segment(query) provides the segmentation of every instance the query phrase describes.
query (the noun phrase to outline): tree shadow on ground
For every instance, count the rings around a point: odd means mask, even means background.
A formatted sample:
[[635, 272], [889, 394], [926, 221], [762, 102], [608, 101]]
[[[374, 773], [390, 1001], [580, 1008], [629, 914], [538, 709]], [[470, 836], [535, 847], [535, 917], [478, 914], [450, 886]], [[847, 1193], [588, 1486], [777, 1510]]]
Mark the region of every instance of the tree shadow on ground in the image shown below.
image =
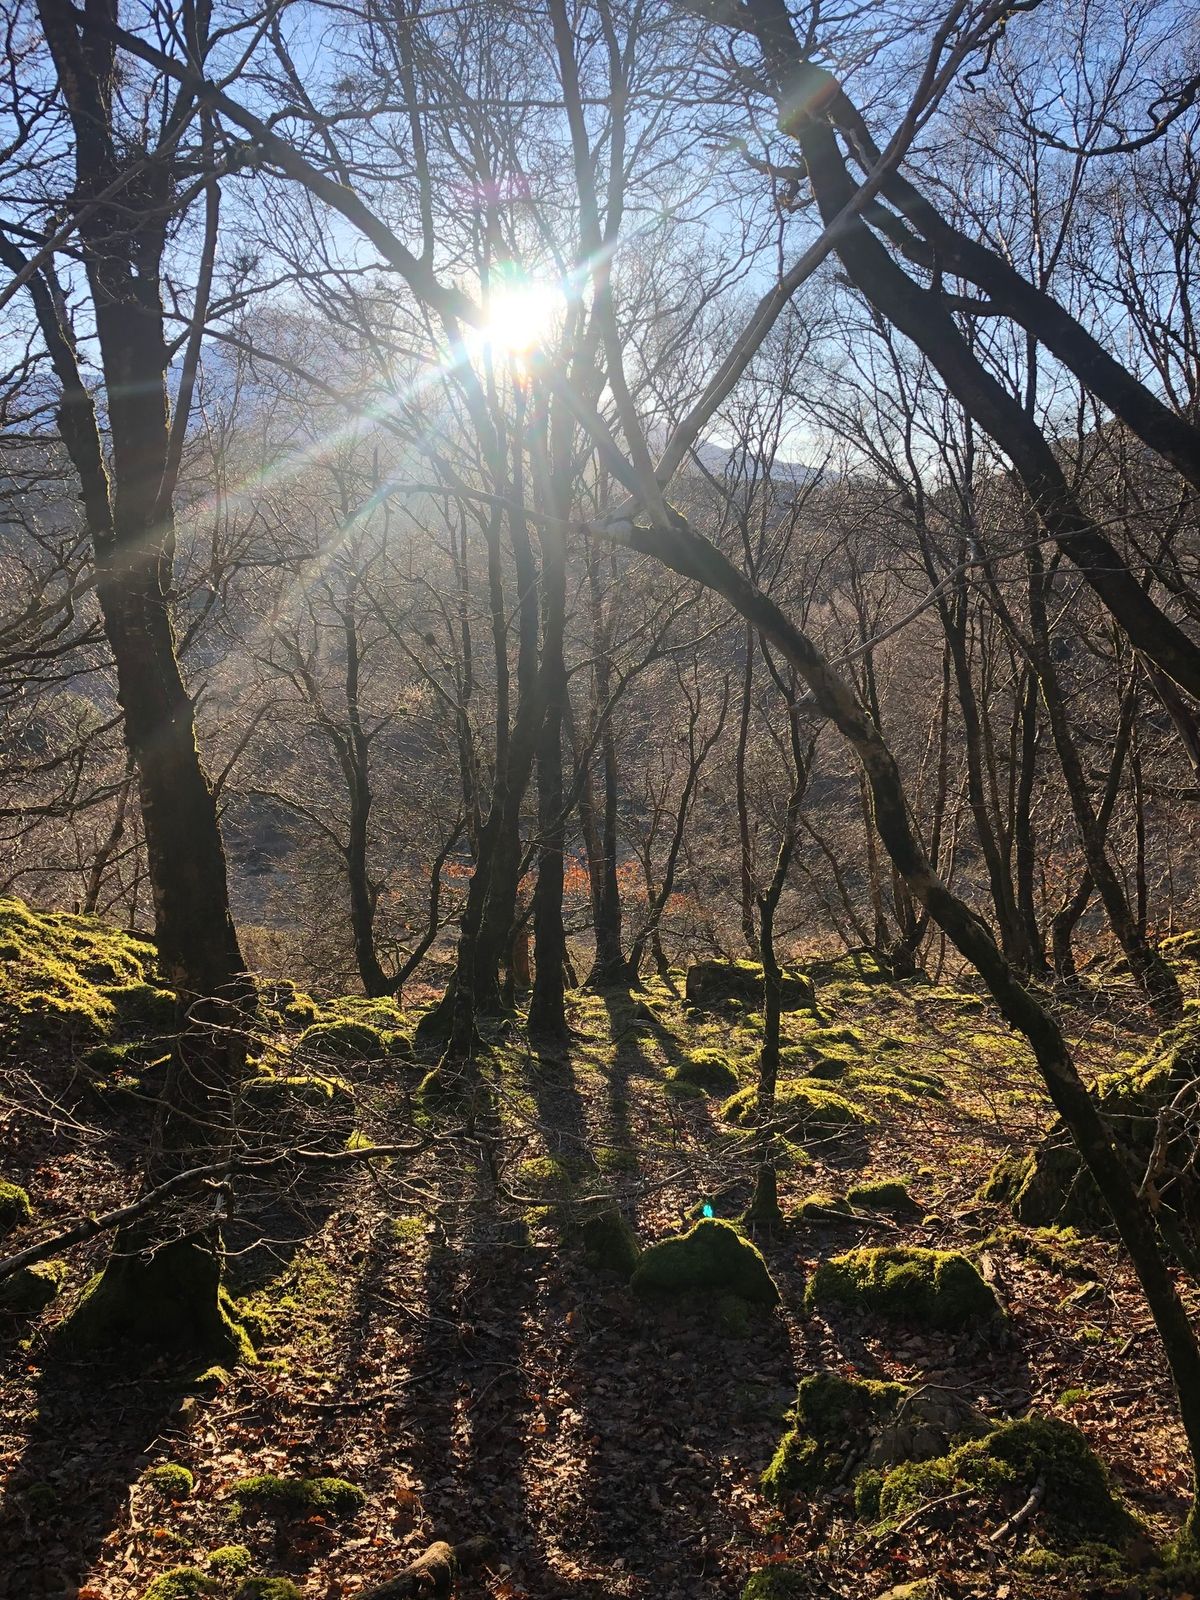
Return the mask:
[[177, 1371], [152, 1369], [134, 1375], [129, 1368], [105, 1367], [93, 1360], [71, 1361], [49, 1351], [32, 1380], [29, 1429], [20, 1458], [8, 1471], [0, 1512], [0, 1595], [9, 1600], [37, 1600], [74, 1592], [102, 1551], [107, 1536], [128, 1522], [130, 1489], [148, 1463], [153, 1444], [169, 1432], [186, 1383]]

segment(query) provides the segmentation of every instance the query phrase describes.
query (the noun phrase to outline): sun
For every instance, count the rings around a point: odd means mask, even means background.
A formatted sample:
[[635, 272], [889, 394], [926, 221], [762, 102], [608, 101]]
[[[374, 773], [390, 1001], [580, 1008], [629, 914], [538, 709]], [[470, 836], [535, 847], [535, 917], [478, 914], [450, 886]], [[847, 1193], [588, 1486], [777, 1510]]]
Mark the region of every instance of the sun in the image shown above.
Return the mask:
[[560, 284], [554, 282], [515, 274], [497, 282], [483, 301], [483, 321], [474, 331], [472, 342], [493, 352], [503, 354], [522, 362], [546, 342], [558, 326], [566, 305], [566, 297]]

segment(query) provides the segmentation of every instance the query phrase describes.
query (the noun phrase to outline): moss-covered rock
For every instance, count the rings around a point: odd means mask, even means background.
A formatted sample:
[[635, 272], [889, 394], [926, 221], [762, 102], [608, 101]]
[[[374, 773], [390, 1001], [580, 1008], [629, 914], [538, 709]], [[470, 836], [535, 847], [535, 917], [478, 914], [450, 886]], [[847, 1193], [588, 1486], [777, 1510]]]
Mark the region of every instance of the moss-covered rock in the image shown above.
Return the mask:
[[1103, 1466], [1077, 1428], [1061, 1419], [1032, 1416], [1001, 1424], [980, 1439], [963, 1444], [948, 1455], [922, 1463], [899, 1465], [885, 1476], [878, 1501], [882, 1518], [902, 1517], [928, 1499], [968, 1486], [996, 1503], [996, 1519], [1002, 1519], [1022, 1504], [1035, 1484], [1042, 1483], [1043, 1495], [1032, 1521], [1044, 1546], [1065, 1551], [1084, 1543], [1100, 1543], [1120, 1548], [1143, 1531], [1113, 1493]]
[[66, 1261], [51, 1258], [23, 1268], [0, 1282], [0, 1310], [18, 1316], [36, 1316], [57, 1298], [66, 1280], [68, 1269]]
[[19, 1185], [0, 1179], [0, 1239], [4, 1238], [32, 1217], [32, 1208], [27, 1191]]
[[37, 912], [16, 898], [0, 897], [0, 1050], [18, 1048], [29, 1043], [101, 1039], [111, 1033], [118, 1021], [117, 1008], [103, 989], [152, 982], [155, 972], [156, 950], [146, 941], [112, 928], [91, 917]]
[[615, 1272], [627, 1282], [632, 1276], [642, 1252], [637, 1236], [619, 1208], [613, 1206], [600, 1209], [584, 1219], [580, 1227], [580, 1236], [590, 1264], [599, 1269]]
[[819, 1190], [803, 1198], [796, 1208], [797, 1215], [804, 1220], [811, 1221], [830, 1220], [830, 1213], [849, 1218], [853, 1217], [853, 1207], [845, 1196], [826, 1191]]
[[857, 1209], [879, 1212], [901, 1219], [919, 1216], [922, 1209], [912, 1197], [904, 1181], [897, 1178], [875, 1178], [852, 1186], [847, 1193], [848, 1202]]
[[760, 1251], [728, 1223], [715, 1219], [702, 1219], [684, 1234], [662, 1240], [642, 1251], [632, 1275], [632, 1288], [641, 1295], [676, 1295], [699, 1292], [709, 1294], [733, 1294], [748, 1302], [773, 1305], [779, 1302], [779, 1293]]
[[[819, 1140], [838, 1133], [848, 1133], [870, 1126], [874, 1120], [863, 1108], [814, 1079], [797, 1079], [778, 1084], [775, 1099], [775, 1116], [787, 1132], [801, 1140]], [[722, 1108], [722, 1118], [736, 1125], [753, 1122], [758, 1110], [757, 1085], [749, 1085], [727, 1100]]]
[[804, 1298], [807, 1309], [833, 1305], [870, 1312], [887, 1319], [955, 1331], [966, 1329], [975, 1322], [999, 1319], [1003, 1314], [993, 1292], [972, 1263], [959, 1252], [897, 1247], [881, 1248], [863, 1247], [823, 1262], [810, 1281]]
[[696, 1088], [706, 1094], [716, 1096], [729, 1096], [738, 1086], [740, 1076], [731, 1064], [725, 1052], [711, 1048], [700, 1048], [690, 1052], [687, 1057], [673, 1068], [668, 1081]]
[[828, 1372], [811, 1374], [800, 1382], [791, 1422], [761, 1480], [762, 1492], [773, 1504], [781, 1504], [796, 1493], [812, 1493], [832, 1486], [844, 1475], [849, 1462], [861, 1453], [863, 1434], [884, 1418], [892, 1416], [909, 1391], [901, 1384], [849, 1378]]
[[[688, 969], [685, 984], [685, 996], [688, 1004], [701, 1009], [718, 1009], [726, 1005], [761, 1006], [766, 992], [762, 964], [743, 960], [735, 961], [703, 960], [692, 964]], [[814, 1007], [816, 999], [815, 985], [805, 974], [787, 971], [783, 975], [781, 989], [782, 1010], [789, 1011]]]
[[285, 1031], [303, 1030], [318, 1020], [321, 1008], [312, 996], [297, 989], [295, 983], [289, 980], [278, 980], [261, 984], [259, 991], [259, 1004], [262, 1015]]
[[167, 1462], [149, 1468], [142, 1476], [143, 1483], [165, 1499], [176, 1501], [184, 1500], [190, 1495], [194, 1486], [194, 1478], [190, 1470], [179, 1463]]
[[195, 1566], [178, 1566], [159, 1574], [144, 1591], [142, 1600], [195, 1600], [218, 1592], [218, 1581]]
[[301, 1033], [296, 1047], [318, 1058], [343, 1061], [356, 1059], [374, 1061], [383, 1059], [389, 1052], [384, 1032], [372, 1024], [347, 1017], [335, 1017], [316, 1022]]
[[346, 1480], [335, 1477], [298, 1478], [271, 1474], [261, 1474], [246, 1478], [235, 1484], [232, 1493], [240, 1505], [278, 1517], [299, 1518], [315, 1514], [345, 1519], [354, 1516], [366, 1504], [366, 1495], [360, 1487]]
[[762, 1480], [764, 1494], [777, 1505], [796, 1493], [813, 1493], [844, 1484], [852, 1468], [862, 1468], [854, 1487], [860, 1514], [874, 1515], [883, 1470], [897, 1462], [937, 1457], [962, 1438], [986, 1433], [988, 1425], [979, 1412], [956, 1392], [931, 1385], [911, 1388], [901, 1384], [854, 1378], [823, 1371], [802, 1379], [790, 1418], [791, 1424]]
[[[1010, 1152], [998, 1162], [977, 1195], [980, 1202], [1008, 1205], [1017, 1221], [1034, 1227], [1067, 1225], [1093, 1232], [1110, 1226], [1109, 1215], [1092, 1178], [1083, 1167], [1072, 1137], [1061, 1123], [1056, 1123], [1041, 1143], [1029, 1153]], [[1148, 1054], [1131, 1069], [1114, 1074], [1099, 1085], [1099, 1106], [1118, 1144], [1128, 1156], [1132, 1170], [1141, 1175], [1151, 1151], [1159, 1116], [1185, 1086], [1200, 1078], [1200, 1018], [1193, 1017], [1162, 1035]], [[1171, 1189], [1165, 1222], [1176, 1224], [1194, 1245], [1200, 1242], [1200, 1185], [1194, 1173], [1190, 1137], [1182, 1119], [1168, 1140], [1167, 1156], [1182, 1176]]]
[[257, 1575], [244, 1579], [238, 1586], [235, 1592], [234, 1600], [303, 1600], [303, 1591], [291, 1580], [285, 1577], [272, 1577]]

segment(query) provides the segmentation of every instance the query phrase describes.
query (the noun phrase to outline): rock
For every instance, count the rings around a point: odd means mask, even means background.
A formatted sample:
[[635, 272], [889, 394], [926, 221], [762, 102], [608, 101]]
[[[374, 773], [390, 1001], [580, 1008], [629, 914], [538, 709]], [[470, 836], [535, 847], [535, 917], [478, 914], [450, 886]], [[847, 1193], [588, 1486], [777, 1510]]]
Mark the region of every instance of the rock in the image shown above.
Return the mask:
[[898, 1247], [888, 1248], [863, 1247], [823, 1262], [810, 1281], [805, 1298], [806, 1309], [834, 1305], [870, 1312], [891, 1321], [908, 1322], [951, 1331], [962, 1331], [978, 1320], [998, 1321], [1004, 1314], [993, 1292], [970, 1261], [960, 1252]]
[[21, 1269], [0, 1283], [0, 1310], [22, 1316], [33, 1316], [41, 1312], [58, 1297], [67, 1275], [67, 1263], [52, 1258]]
[[633, 1291], [645, 1295], [677, 1295], [703, 1291], [708, 1296], [730, 1294], [752, 1303], [775, 1305], [781, 1298], [760, 1251], [728, 1223], [715, 1219], [702, 1219], [683, 1235], [667, 1238], [643, 1250], [632, 1275]]
[[[692, 964], [688, 969], [685, 984], [685, 996], [688, 1004], [704, 1009], [714, 1009], [730, 1003], [748, 1006], [762, 1006], [765, 992], [762, 964], [746, 961], [703, 960]], [[781, 986], [781, 1004], [784, 1011], [812, 1008], [816, 1002], [816, 989], [811, 979], [798, 972], [784, 972]]]

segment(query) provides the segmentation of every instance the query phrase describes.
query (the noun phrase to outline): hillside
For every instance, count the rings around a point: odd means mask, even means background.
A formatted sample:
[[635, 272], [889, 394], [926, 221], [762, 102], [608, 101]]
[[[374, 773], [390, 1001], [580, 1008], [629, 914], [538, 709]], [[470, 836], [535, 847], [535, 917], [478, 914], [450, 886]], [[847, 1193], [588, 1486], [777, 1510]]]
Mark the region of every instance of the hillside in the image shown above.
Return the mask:
[[[393, 1576], [437, 1539], [474, 1541], [457, 1593], [495, 1599], [876, 1596], [903, 1582], [908, 1596], [1180, 1593], [1155, 1552], [1189, 1503], [1185, 1456], [1158, 1344], [1124, 1258], [1103, 1235], [1016, 1222], [1008, 1204], [977, 1198], [999, 1157], [1035, 1144], [1053, 1122], [1027, 1057], [977, 994], [932, 977], [894, 983], [869, 958], [842, 957], [811, 966], [817, 1004], [789, 1011], [773, 1141], [782, 1219], [743, 1223], [768, 1134], [750, 1119], [762, 1018], [751, 1001], [687, 1005], [682, 970], [631, 993], [571, 994], [571, 1048], [538, 1055], [517, 1026], [488, 1041], [480, 1056], [487, 1100], [467, 1109], [421, 1089], [430, 1064], [412, 1044], [417, 1015], [355, 998], [319, 1003], [285, 985], [268, 988], [238, 1137], [245, 1153], [308, 1152], [234, 1181], [225, 1235], [231, 1307], [254, 1341], [242, 1366], [197, 1372], [151, 1351], [135, 1364], [75, 1359], [56, 1332], [104, 1255], [105, 1239], [76, 1245], [5, 1286], [0, 1593], [164, 1600], [200, 1595], [348, 1595]], [[2, 909], [3, 1178], [28, 1194], [29, 1215], [6, 1187], [9, 1255], [130, 1199], [167, 1048], [152, 948], [84, 918], [41, 916], [10, 900]], [[1112, 977], [1062, 1018], [1094, 1079], [1160, 1055], [1129, 989]], [[1177, 968], [1196, 1009], [1200, 968], [1181, 957]], [[413, 1144], [412, 1152], [356, 1161], [355, 1150]]]

